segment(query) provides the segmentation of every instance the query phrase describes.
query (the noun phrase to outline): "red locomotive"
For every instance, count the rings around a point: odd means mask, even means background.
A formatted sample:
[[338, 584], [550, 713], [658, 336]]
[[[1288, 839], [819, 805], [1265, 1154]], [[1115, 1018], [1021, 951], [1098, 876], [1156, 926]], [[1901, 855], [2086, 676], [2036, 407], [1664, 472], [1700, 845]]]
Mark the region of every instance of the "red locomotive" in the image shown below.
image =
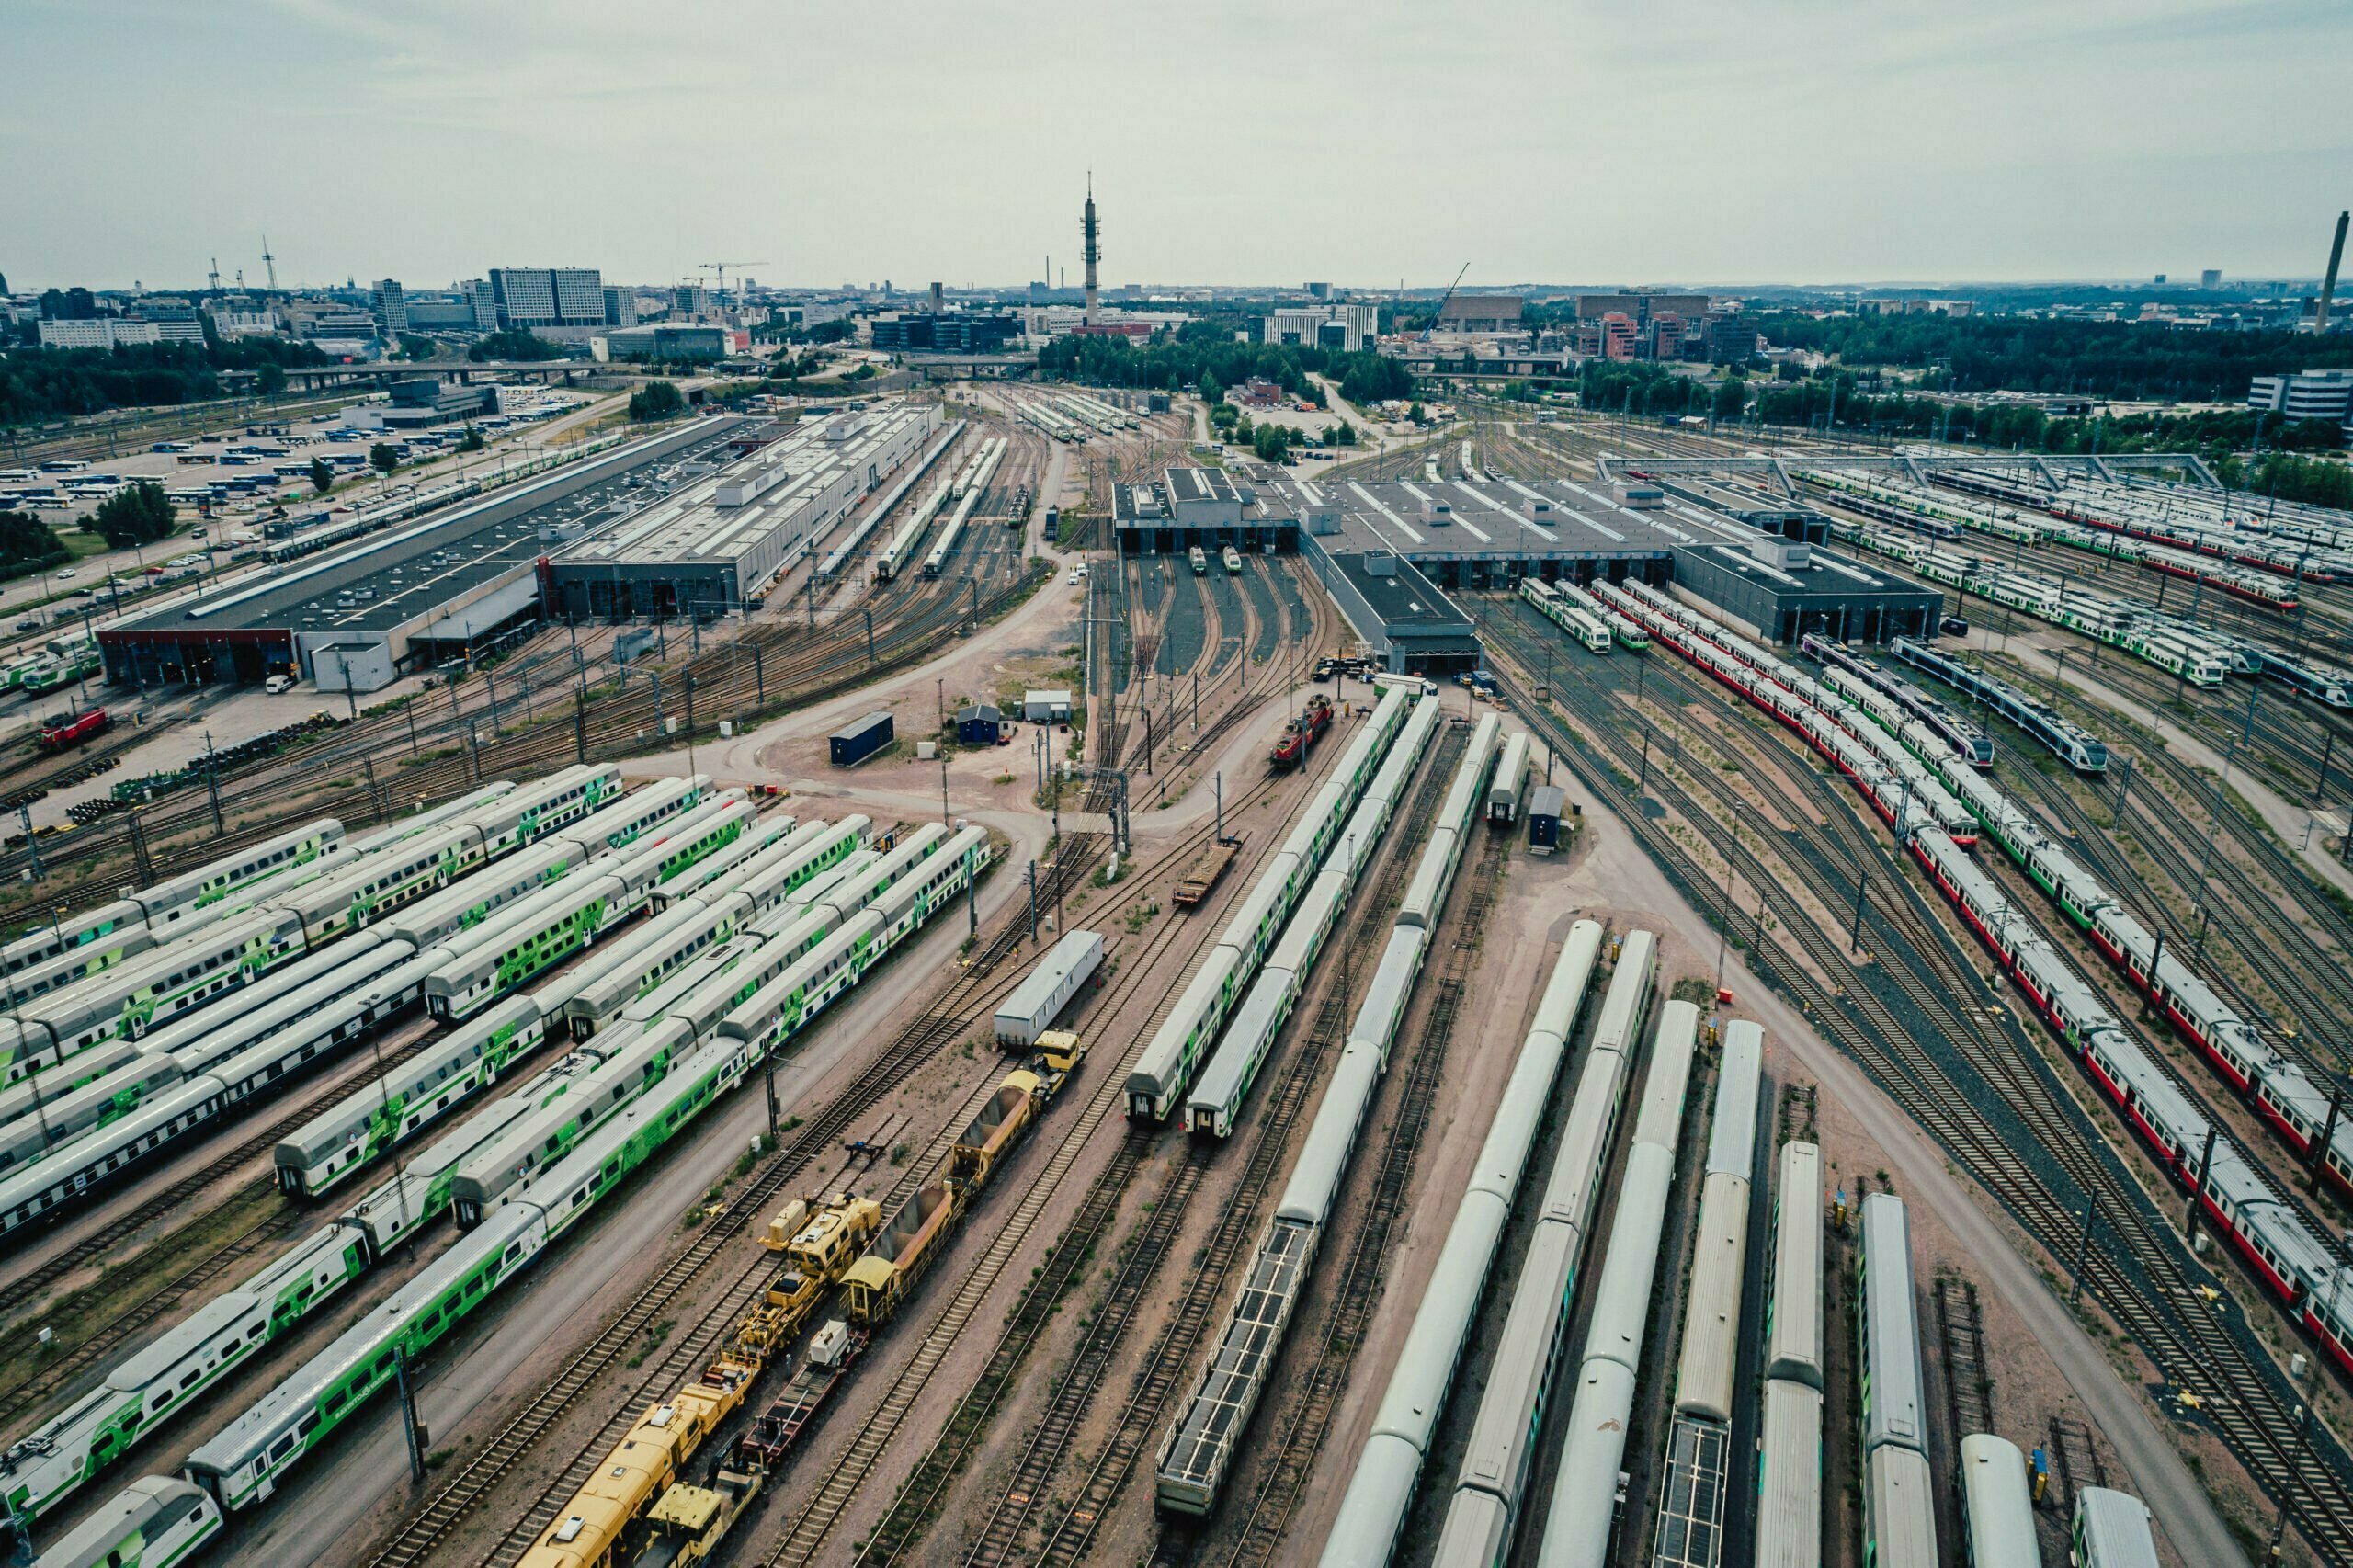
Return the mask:
[[1333, 704], [1322, 694], [1309, 697], [1303, 713], [1289, 721], [1269, 755], [1269, 762], [1279, 770], [1293, 769], [1303, 763], [1309, 751], [1329, 724], [1333, 714]]
[[43, 721], [38, 737], [41, 749], [54, 753], [73, 748], [102, 733], [109, 727], [109, 716], [105, 709], [93, 709], [78, 714], [63, 714]]

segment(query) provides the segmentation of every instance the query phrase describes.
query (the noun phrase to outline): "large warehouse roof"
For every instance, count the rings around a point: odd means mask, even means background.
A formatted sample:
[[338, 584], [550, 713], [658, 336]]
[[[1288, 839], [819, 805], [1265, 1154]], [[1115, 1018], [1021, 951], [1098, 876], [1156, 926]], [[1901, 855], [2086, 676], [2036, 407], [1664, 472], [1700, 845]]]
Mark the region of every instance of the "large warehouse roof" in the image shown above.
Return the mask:
[[436, 615], [477, 589], [523, 569], [548, 548], [539, 529], [604, 513], [620, 498], [659, 487], [695, 465], [726, 456], [725, 447], [741, 420], [699, 421], [495, 493], [490, 497], [329, 554], [282, 568], [255, 585], [188, 599], [108, 628], [110, 632], [190, 636], [282, 628], [383, 634]]
[[681, 488], [618, 527], [601, 531], [563, 551], [563, 566], [644, 565], [747, 562], [761, 556], [775, 535], [795, 530], [805, 513], [845, 475], [853, 476], [851, 494], [862, 494], [879, 474], [903, 460], [914, 439], [938, 426], [938, 404], [901, 404], [841, 415], [794, 428], [724, 474], [712, 474]]

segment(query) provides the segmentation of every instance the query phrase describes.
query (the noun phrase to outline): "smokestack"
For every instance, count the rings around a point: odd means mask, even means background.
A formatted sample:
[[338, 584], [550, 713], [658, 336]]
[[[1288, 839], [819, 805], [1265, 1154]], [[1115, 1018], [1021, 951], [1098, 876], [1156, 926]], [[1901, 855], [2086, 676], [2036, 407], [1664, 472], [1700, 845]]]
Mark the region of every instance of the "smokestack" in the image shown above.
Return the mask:
[[2328, 263], [2317, 307], [2314, 328], [2315, 335], [2326, 332], [2332, 299], [2338, 276], [2347, 232], [2348, 212], [2341, 210], [2336, 228]]
[[1090, 170], [1083, 220], [1083, 246], [1082, 258], [1085, 267], [1084, 323], [1090, 327], [1098, 324], [1097, 300], [1097, 263], [1099, 259], [1098, 228], [1095, 204], [1092, 198]]

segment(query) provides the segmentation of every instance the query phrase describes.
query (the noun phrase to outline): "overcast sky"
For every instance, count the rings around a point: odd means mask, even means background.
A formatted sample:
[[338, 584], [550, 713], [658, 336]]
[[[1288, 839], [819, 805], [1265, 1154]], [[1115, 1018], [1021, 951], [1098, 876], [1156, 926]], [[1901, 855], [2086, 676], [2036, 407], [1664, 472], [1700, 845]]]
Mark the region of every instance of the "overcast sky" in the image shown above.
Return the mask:
[[740, 259], [764, 282], [1017, 283], [1077, 263], [1079, 206], [1091, 166], [1104, 225], [1104, 281], [1443, 286], [1467, 260], [1471, 284], [2133, 278], [2219, 267], [2234, 278], [2315, 277], [2336, 212], [2353, 199], [2353, 7], [2336, 0], [1979, 0], [1966, 6], [1859, 0], [1289, 4], [780, 4], [575, 0], [8, 0], [1, 6], [0, 268], [11, 285], [198, 286], [211, 257], [258, 282], [265, 232], [289, 284], [392, 276], [425, 288], [501, 266], [596, 265], [611, 279], [659, 283]]

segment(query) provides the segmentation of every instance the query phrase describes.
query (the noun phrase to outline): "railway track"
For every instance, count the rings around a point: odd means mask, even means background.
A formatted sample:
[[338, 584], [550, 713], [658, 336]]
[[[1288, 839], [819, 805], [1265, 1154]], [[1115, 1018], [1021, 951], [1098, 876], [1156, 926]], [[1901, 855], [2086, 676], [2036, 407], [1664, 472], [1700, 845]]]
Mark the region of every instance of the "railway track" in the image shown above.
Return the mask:
[[[2146, 767], [2157, 776], [2137, 790], [2123, 791], [2138, 841], [2166, 871], [2195, 916], [2201, 902], [2210, 914], [2219, 906], [2226, 917], [2218, 926], [2242, 959], [2263, 978], [2279, 1003], [2300, 1013], [2302, 1026], [2328, 1042], [2332, 1055], [2345, 1061], [2343, 1042], [2331, 1037], [2335, 1020], [2353, 1014], [2353, 979], [2346, 974], [2347, 959], [2353, 954], [2353, 923], [2265, 831], [2247, 823], [2222, 795], [2221, 785], [2135, 727], [2137, 772]], [[2166, 784], [2205, 811], [2204, 824], [2192, 822], [2158, 790]], [[2206, 839], [2219, 833], [2246, 858], [2212, 855]], [[2227, 913], [2234, 907], [2244, 926], [2233, 930]], [[2044, 796], [2066, 795], [2064, 785], [2053, 785]], [[2313, 935], [2317, 930], [2330, 939], [2325, 947]]]
[[[2353, 1562], [2353, 1486], [2332, 1437], [2296, 1442], [2293, 1394], [2228, 1296], [2208, 1296], [2209, 1275], [2184, 1256], [2171, 1228], [2101, 1140], [2063, 1113], [2058, 1090], [1990, 1026], [1943, 1040], [1952, 1055], [1995, 1091], [1991, 1100], [1973, 1095], [1848, 959], [1814, 915], [1775, 878], [1760, 878], [1761, 904], [1778, 916], [1777, 932], [1756, 931], [1750, 956], [1760, 975], [1790, 995], [2000, 1200], [2052, 1257], [2070, 1256], [2094, 1214], [2099, 1244], [2085, 1247], [2084, 1282], [2176, 1391], [2195, 1392], [2213, 1430], [2270, 1495], [2285, 1502], [2308, 1540], [2330, 1561]], [[1617, 767], [1631, 756], [1608, 699], [1580, 693], [1570, 705], [1582, 728], [1573, 729], [1548, 710], [1526, 705], [1518, 674], [1507, 673], [1506, 687], [1559, 742], [1563, 756], [1599, 796], [1625, 793]], [[1658, 823], [1638, 811], [1622, 819], [1691, 902], [1722, 922], [1741, 919], [1711, 872]], [[1925, 1017], [1942, 1023], [1939, 986], [1910, 966], [1901, 929], [1884, 922], [1877, 973]], [[1652, 772], [1654, 793], [1704, 836], [1720, 841], [1722, 830], [1664, 767]], [[1823, 873], [1799, 854], [1795, 869], [1819, 890]], [[2023, 1145], [2052, 1163], [2041, 1169], [2017, 1151]], [[1899, 898], [1916, 904], [1917, 885], [1904, 880]], [[2067, 1202], [2068, 1190], [2087, 1199], [2084, 1211]]]
[[[1344, 963], [1256, 1123], [1251, 1153], [1203, 1254], [1196, 1260], [1175, 1314], [1153, 1347], [1108, 1447], [1087, 1476], [1077, 1500], [1046, 1526], [1045, 1561], [1062, 1560], [1057, 1545], [1074, 1523], [1090, 1534], [1155, 1426], [1222, 1294], [1222, 1283], [1256, 1233], [1258, 1211], [1287, 1152], [1290, 1131], [1309, 1106], [1325, 1059], [1344, 1040], [1353, 1006]], [[1126, 1251], [1111, 1285], [1091, 1313], [1075, 1348], [963, 1561], [968, 1564], [1003, 1563], [1017, 1554], [1054, 1484], [1187, 1216], [1190, 1202], [1222, 1146], [1188, 1142], [1182, 1161], [1155, 1195], [1150, 1213]], [[1011, 1380], [1033, 1349], [1060, 1293], [1040, 1300], [1034, 1284], [992, 1355], [989, 1370], [964, 1400], [860, 1556], [860, 1564], [896, 1564], [914, 1549], [960, 1470], [977, 1449]], [[1057, 1245], [1057, 1259], [1092, 1256], [1153, 1136], [1132, 1131], [1111, 1167], [1099, 1176], [1081, 1209], [1096, 1228], [1074, 1228]], [[1421, 837], [1415, 831], [1398, 835], [1370, 896], [1359, 904], [1338, 952], [1360, 951], [1394, 911]], [[1450, 732], [1440, 746], [1440, 765], [1427, 772], [1404, 821], [1418, 825], [1433, 813], [1465, 739]]]
[[[665, 686], [637, 679], [588, 703], [584, 671], [566, 668], [549, 716], [532, 717], [540, 705], [509, 685], [506, 714], [494, 713], [490, 701], [500, 670], [481, 683], [483, 702], [442, 716], [422, 699], [338, 729], [331, 749], [309, 748], [221, 774], [222, 821], [201, 790], [187, 802], [153, 806], [47, 844], [42, 858], [51, 876], [132, 854], [135, 819], [157, 876], [167, 876], [221, 854], [222, 846], [259, 839], [294, 818], [332, 812], [355, 828], [387, 820], [412, 798], [442, 799], [493, 777], [704, 738], [716, 722], [815, 702], [923, 659], [965, 624], [992, 618], [1017, 603], [1042, 578], [1019, 569], [1019, 555], [992, 536], [979, 549], [988, 569], [958, 579], [909, 576], [817, 631], [798, 625], [789, 611], [659, 672]], [[319, 788], [320, 776], [405, 750], [412, 756], [391, 778]], [[28, 870], [30, 858], [22, 848], [0, 855], [0, 875]], [[985, 593], [981, 578], [998, 579], [997, 561], [1012, 562], [1016, 573]], [[228, 826], [263, 801], [284, 802], [280, 808]], [[529, 712], [519, 726], [512, 719], [518, 697]], [[682, 719], [677, 734], [664, 734], [666, 720]], [[561, 667], [570, 662], [551, 653], [542, 657]]]
[[1333, 1298], [1332, 1314], [1306, 1373], [1302, 1395], [1285, 1426], [1267, 1471], [1255, 1494], [1240, 1537], [1223, 1561], [1231, 1568], [1275, 1562], [1385, 1287], [1392, 1235], [1404, 1205], [1459, 1014], [1483, 934], [1509, 841], [1508, 834], [1491, 836], [1483, 847], [1458, 932], [1435, 993], [1381, 1155], [1370, 1209], [1357, 1232]]
[[[943, 1311], [926, 1331], [917, 1348], [844, 1451], [835, 1456], [814, 1493], [798, 1508], [766, 1562], [767, 1568], [784, 1568], [814, 1562], [948, 1355], [955, 1347], [1093, 1139], [1125, 1098], [1125, 1059], [1113, 1067], [1107, 1062], [1096, 1088], [1045, 1167], [1029, 1179], [1012, 1212], [1006, 1216]], [[1227, 883], [1205, 921], [1165, 919], [1145, 955], [1121, 965], [1121, 990], [1111, 1008], [1131, 997], [1184, 930], [1198, 929], [1206, 941], [1242, 885], [1239, 879]], [[1097, 1185], [1113, 1187], [1102, 1199], [1081, 1205], [1107, 1227], [1127, 1184], [1149, 1150], [1149, 1135], [1131, 1133]], [[1182, 993], [1190, 964], [1163, 984], [1151, 1016], [1132, 1038], [1148, 1041]], [[1070, 1269], [1083, 1268], [1101, 1231], [1074, 1234], [1067, 1230], [1057, 1248]], [[1174, 866], [1173, 854], [1159, 862], [1163, 869]]]
[[[610, 1388], [614, 1369], [686, 1290], [715, 1267], [728, 1245], [854, 1130], [861, 1119], [964, 1032], [1017, 982], [995, 983], [993, 973], [1027, 936], [1026, 910], [1011, 909], [934, 1007], [904, 1029], [836, 1096], [814, 1115], [727, 1206], [699, 1227], [692, 1242], [545, 1385], [534, 1392], [459, 1473], [430, 1496], [370, 1561], [379, 1568], [424, 1563], [594, 1388]], [[733, 1276], [717, 1301], [687, 1333], [666, 1339], [660, 1360], [642, 1377], [635, 1377], [605, 1427], [574, 1454], [491, 1554], [528, 1545], [635, 1416], [647, 1391], [673, 1386], [709, 1357], [774, 1271], [766, 1256]], [[1090, 875], [1108, 840], [1079, 835], [1040, 881], [1041, 904], [1056, 889], [1074, 892]], [[1167, 855], [1125, 877], [1103, 907], [1114, 911], [1194, 851], [1211, 828], [1183, 838]]]

